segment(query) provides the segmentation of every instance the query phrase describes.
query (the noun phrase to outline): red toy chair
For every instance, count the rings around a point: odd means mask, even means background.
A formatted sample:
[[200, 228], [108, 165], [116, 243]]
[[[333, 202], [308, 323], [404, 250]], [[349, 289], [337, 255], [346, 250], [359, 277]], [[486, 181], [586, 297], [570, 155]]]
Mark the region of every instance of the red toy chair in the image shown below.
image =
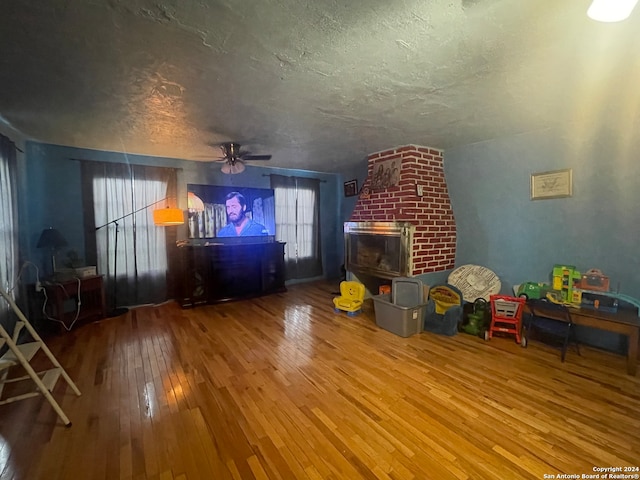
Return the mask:
[[500, 295], [491, 295], [490, 300], [492, 317], [490, 327], [485, 333], [485, 341], [493, 337], [493, 333], [498, 332], [513, 334], [515, 335], [516, 343], [521, 344], [522, 316], [522, 312], [526, 299], [522, 297], [515, 297]]

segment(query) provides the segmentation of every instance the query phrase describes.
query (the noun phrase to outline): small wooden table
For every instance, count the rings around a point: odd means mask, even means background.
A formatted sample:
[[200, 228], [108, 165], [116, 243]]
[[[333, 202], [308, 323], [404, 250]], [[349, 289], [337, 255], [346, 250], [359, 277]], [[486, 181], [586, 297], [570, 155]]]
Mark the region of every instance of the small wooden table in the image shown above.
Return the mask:
[[[105, 295], [102, 275], [81, 278], [74, 278], [62, 280], [50, 280], [42, 284], [47, 296], [46, 312], [48, 316], [63, 323], [67, 329], [72, 327], [74, 319], [78, 322], [90, 318], [106, 318], [106, 308]], [[74, 301], [76, 307], [72, 310], [65, 310], [65, 302]]]
[[[605, 312], [596, 309], [569, 307], [568, 310], [574, 324], [622, 334], [628, 336], [627, 365], [627, 373], [632, 376], [636, 376], [640, 334], [640, 319], [637, 314], [631, 311], [620, 311], [616, 313]], [[544, 312], [544, 317], [551, 318], [557, 320], [565, 320], [561, 316], [551, 310]], [[524, 311], [530, 313], [529, 307], [525, 304]]]

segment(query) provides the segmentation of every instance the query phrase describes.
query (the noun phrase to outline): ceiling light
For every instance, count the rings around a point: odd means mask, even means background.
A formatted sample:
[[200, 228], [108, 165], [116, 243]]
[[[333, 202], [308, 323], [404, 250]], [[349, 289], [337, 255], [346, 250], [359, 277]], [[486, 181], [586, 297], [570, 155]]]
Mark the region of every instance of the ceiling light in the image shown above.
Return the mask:
[[229, 174], [237, 174], [242, 173], [245, 169], [245, 165], [240, 160], [236, 160], [231, 162], [227, 162], [223, 165], [221, 169], [222, 173]]
[[587, 11], [587, 14], [591, 19], [602, 22], [618, 22], [624, 20], [629, 17], [638, 1], [639, 0], [594, 0]]

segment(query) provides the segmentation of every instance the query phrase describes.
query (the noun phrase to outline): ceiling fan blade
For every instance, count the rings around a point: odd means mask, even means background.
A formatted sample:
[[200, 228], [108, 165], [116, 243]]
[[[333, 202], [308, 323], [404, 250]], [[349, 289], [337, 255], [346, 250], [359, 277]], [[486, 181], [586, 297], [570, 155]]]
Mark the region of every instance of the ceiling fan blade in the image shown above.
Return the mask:
[[208, 155], [196, 155], [192, 158], [197, 159], [201, 159], [207, 161], [211, 161], [216, 162], [225, 161], [228, 159], [225, 157], [220, 157]]
[[245, 170], [245, 165], [240, 161], [254, 161], [266, 161], [271, 159], [273, 155], [255, 155], [248, 151], [242, 151], [240, 143], [232, 142], [226, 142], [215, 145], [211, 143], [208, 145], [219, 147], [222, 154], [222, 158], [212, 158], [213, 161], [218, 161], [225, 162], [222, 168], [223, 173], [230, 174], [240, 173]]
[[245, 154], [240, 157], [244, 160], [262, 160], [260, 161], [266, 160], [270, 160], [272, 157], [272, 155], [259, 155]]

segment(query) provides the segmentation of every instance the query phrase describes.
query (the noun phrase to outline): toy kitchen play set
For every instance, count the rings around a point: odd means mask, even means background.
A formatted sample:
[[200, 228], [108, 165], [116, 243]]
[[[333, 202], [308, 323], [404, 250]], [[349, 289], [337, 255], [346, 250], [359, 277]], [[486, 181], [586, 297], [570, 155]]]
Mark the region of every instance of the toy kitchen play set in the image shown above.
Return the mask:
[[517, 296], [524, 296], [528, 298], [546, 298], [552, 302], [572, 305], [614, 313], [618, 310], [619, 301], [624, 301], [638, 307], [638, 300], [616, 292], [610, 292], [610, 279], [597, 269], [591, 269], [584, 273], [580, 273], [574, 266], [557, 264], [553, 266], [552, 277], [552, 284], [529, 282], [520, 285]]

